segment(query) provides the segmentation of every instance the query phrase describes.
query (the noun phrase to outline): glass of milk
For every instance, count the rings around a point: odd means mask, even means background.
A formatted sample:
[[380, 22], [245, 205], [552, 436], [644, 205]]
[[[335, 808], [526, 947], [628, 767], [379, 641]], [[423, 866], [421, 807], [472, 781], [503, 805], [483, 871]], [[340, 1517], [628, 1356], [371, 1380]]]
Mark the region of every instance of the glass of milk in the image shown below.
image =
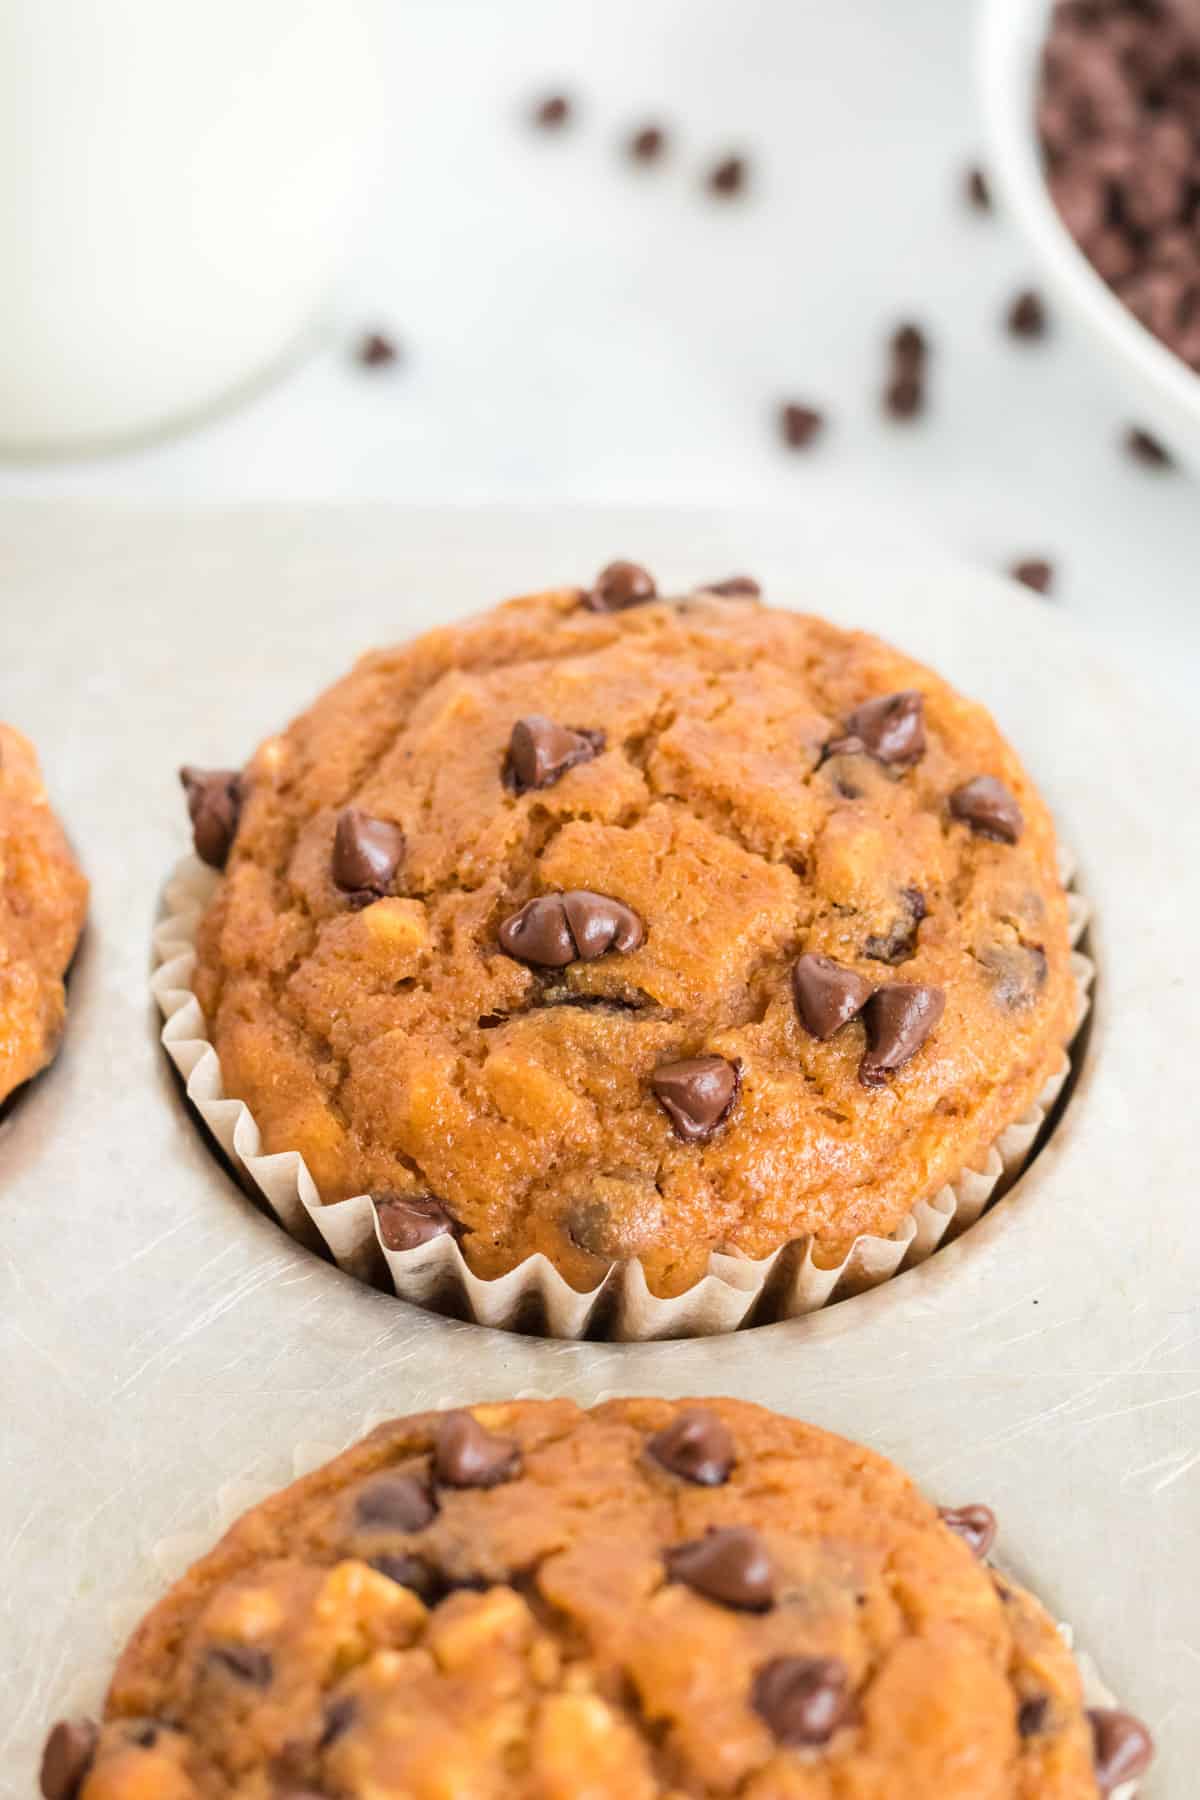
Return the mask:
[[367, 16], [359, 0], [0, 0], [0, 455], [50, 454], [99, 448], [183, 423], [285, 359], [315, 322], [336, 271], [355, 210], [373, 98]]

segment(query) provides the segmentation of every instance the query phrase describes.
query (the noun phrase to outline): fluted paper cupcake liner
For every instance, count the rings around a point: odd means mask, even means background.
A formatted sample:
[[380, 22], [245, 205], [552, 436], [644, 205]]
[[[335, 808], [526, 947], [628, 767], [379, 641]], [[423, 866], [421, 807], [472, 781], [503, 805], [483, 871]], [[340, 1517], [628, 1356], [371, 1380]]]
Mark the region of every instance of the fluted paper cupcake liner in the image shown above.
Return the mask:
[[[980, 1159], [914, 1209], [890, 1236], [860, 1235], [842, 1260], [829, 1266], [816, 1257], [811, 1239], [794, 1240], [759, 1260], [713, 1252], [705, 1275], [681, 1296], [661, 1299], [650, 1292], [640, 1261], [614, 1263], [596, 1287], [583, 1293], [573, 1288], [543, 1254], [534, 1254], [500, 1277], [485, 1280], [471, 1270], [456, 1239], [446, 1234], [408, 1252], [393, 1251], [383, 1243], [372, 1198], [365, 1193], [325, 1205], [300, 1153], [262, 1153], [259, 1129], [246, 1103], [226, 1097], [219, 1060], [193, 987], [196, 930], [218, 877], [193, 855], [180, 862], [165, 889], [164, 916], [155, 931], [153, 991], [165, 1020], [160, 1039], [185, 1083], [187, 1097], [237, 1172], [289, 1234], [311, 1249], [324, 1246], [345, 1272], [394, 1290], [404, 1301], [497, 1328], [535, 1331], [554, 1338], [642, 1341], [726, 1333], [749, 1325], [797, 1317], [876, 1286], [925, 1259], [972, 1224], [1019, 1176], [1071, 1071], [1070, 1044], [1033, 1106], [1007, 1126]], [[1074, 948], [1071, 962], [1079, 995], [1072, 1044], [1087, 1013], [1094, 968], [1089, 958]], [[1080, 894], [1068, 890], [1071, 940], [1076, 947], [1088, 925], [1089, 908]], [[1063, 856], [1063, 880], [1070, 883], [1074, 865]]]

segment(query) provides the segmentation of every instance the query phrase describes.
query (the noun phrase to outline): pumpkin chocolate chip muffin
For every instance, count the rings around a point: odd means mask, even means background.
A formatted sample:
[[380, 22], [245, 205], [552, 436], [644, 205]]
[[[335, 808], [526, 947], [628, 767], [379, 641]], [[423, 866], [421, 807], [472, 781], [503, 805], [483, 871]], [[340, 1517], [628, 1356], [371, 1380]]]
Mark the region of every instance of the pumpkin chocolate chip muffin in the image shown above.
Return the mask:
[[542, 593], [365, 659], [240, 771], [184, 771], [198, 852], [224, 873], [200, 930], [195, 986], [230, 1094], [250, 1105], [267, 1151], [300, 1150], [325, 1203], [372, 1194], [384, 1244], [402, 1250], [453, 1231], [474, 1274], [496, 1277], [538, 1251], [584, 1292], [617, 1260], [639, 1258], [654, 1295], [675, 1296], [698, 1280], [714, 1250], [755, 1259], [802, 1237], [834, 1261], [863, 1233], [892, 1234], [917, 1204], [977, 1161], [1060, 1067], [1077, 1004], [1051, 817], [985, 710], [876, 638], [759, 604], [742, 577], [674, 601], [658, 601], [647, 572], [618, 563], [591, 590]]
[[981, 1562], [996, 1525], [985, 1506], [939, 1513], [883, 1458], [825, 1432], [744, 1403], [624, 1399], [583, 1412], [569, 1401], [508, 1403], [396, 1421], [246, 1515], [145, 1619], [119, 1661], [102, 1724], [64, 1720], [49, 1735], [41, 1777], [45, 1800], [320, 1800], [643, 1800], [736, 1795], [756, 1800], [1090, 1800], [1145, 1768], [1152, 1747], [1144, 1727], [1123, 1712], [1085, 1712], [1079, 1672], [1040, 1604]]
[[66, 1012], [64, 976], [83, 928], [89, 886], [74, 859], [61, 826], [50, 807], [33, 745], [15, 728], [0, 723], [0, 1102], [54, 1059], [61, 1039]]

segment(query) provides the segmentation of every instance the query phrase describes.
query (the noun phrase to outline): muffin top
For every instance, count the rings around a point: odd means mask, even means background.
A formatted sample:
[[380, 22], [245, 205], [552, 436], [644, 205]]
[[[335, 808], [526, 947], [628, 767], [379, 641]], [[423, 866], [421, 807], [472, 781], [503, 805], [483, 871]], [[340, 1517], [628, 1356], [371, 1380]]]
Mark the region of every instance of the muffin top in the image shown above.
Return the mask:
[[977, 1560], [995, 1526], [984, 1506], [940, 1515], [892, 1464], [840, 1438], [745, 1403], [625, 1399], [582, 1411], [567, 1400], [489, 1405], [389, 1422], [330, 1464], [249, 1512], [143, 1621], [120, 1660], [101, 1728], [74, 1720], [51, 1734], [42, 1784], [49, 1800], [211, 1800], [234, 1794], [257, 1800], [450, 1800], [643, 1800], [736, 1794], [754, 1800], [1095, 1800], [1094, 1731], [1104, 1776], [1146, 1761], [1146, 1733], [1121, 1714], [1088, 1719], [1073, 1658], [1038, 1603]]
[[49, 804], [33, 745], [15, 728], [0, 723], [0, 1102], [50, 1062], [58, 1049], [65, 1017], [64, 975], [80, 935], [86, 911], [88, 885], [72, 855], [64, 833]]
[[656, 1294], [687, 1289], [715, 1250], [757, 1258], [801, 1236], [837, 1257], [864, 1231], [884, 1235], [988, 1147], [1059, 1066], [1075, 1008], [1065, 905], [1049, 813], [985, 710], [877, 639], [724, 592], [628, 604], [636, 570], [620, 591], [550, 591], [366, 658], [237, 774], [186, 772], [199, 849], [226, 871], [200, 929], [195, 984], [230, 1093], [251, 1105], [268, 1151], [301, 1150], [325, 1202], [371, 1192], [392, 1248], [452, 1228], [477, 1275], [496, 1276], [540, 1250], [580, 1289], [592, 1288], [615, 1259], [638, 1257]]

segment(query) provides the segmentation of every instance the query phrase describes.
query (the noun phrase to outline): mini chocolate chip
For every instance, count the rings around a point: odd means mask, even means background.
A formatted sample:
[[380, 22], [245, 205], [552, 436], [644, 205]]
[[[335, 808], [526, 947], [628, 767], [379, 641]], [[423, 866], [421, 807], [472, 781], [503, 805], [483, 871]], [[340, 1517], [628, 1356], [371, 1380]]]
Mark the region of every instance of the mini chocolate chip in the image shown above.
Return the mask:
[[318, 1750], [326, 1749], [347, 1731], [353, 1723], [358, 1711], [357, 1703], [352, 1696], [342, 1696], [330, 1703], [325, 1709], [322, 1729], [317, 1741]]
[[747, 163], [742, 156], [731, 155], [718, 162], [709, 172], [706, 183], [711, 193], [724, 197], [731, 197], [741, 192], [745, 187], [748, 177]]
[[436, 1515], [437, 1507], [428, 1487], [415, 1475], [397, 1474], [378, 1477], [359, 1492], [355, 1505], [355, 1519], [358, 1527], [365, 1530], [392, 1530], [404, 1532], [416, 1532], [425, 1528]]
[[685, 1584], [704, 1597], [731, 1608], [757, 1612], [769, 1610], [774, 1604], [774, 1578], [765, 1546], [755, 1531], [742, 1527], [711, 1528], [704, 1537], [672, 1547], [663, 1554], [669, 1580]]
[[1148, 467], [1160, 468], [1169, 468], [1173, 466], [1173, 460], [1169, 451], [1155, 438], [1142, 428], [1130, 427], [1125, 436], [1125, 447], [1133, 459]]
[[205, 770], [186, 764], [179, 772], [191, 821], [196, 854], [207, 864], [218, 869], [223, 869], [237, 831], [244, 794], [242, 777], [239, 771], [223, 769]]
[[440, 1236], [453, 1233], [457, 1223], [442, 1202], [429, 1195], [373, 1197], [380, 1236], [385, 1248], [400, 1252], [410, 1251]]
[[269, 1685], [273, 1676], [273, 1660], [269, 1652], [256, 1647], [233, 1643], [211, 1647], [208, 1653], [209, 1662], [219, 1666], [238, 1680], [248, 1685], [263, 1688]]
[[1018, 1712], [1018, 1732], [1023, 1739], [1039, 1734], [1044, 1728], [1049, 1708], [1049, 1700], [1047, 1695], [1039, 1695], [1024, 1699], [1021, 1703]]
[[779, 1743], [792, 1746], [817, 1746], [825, 1744], [846, 1720], [850, 1709], [849, 1675], [844, 1664], [836, 1658], [812, 1656], [782, 1656], [771, 1660], [756, 1673], [752, 1689], [752, 1704]]
[[641, 566], [626, 560], [616, 560], [607, 565], [597, 577], [592, 589], [582, 595], [582, 603], [587, 610], [599, 613], [615, 613], [652, 601], [658, 596], [654, 578]]
[[543, 128], [556, 129], [567, 123], [571, 115], [571, 103], [565, 95], [556, 93], [546, 97], [536, 104], [533, 114], [533, 120], [536, 125]]
[[649, 1438], [646, 1445], [647, 1453], [671, 1473], [694, 1484], [709, 1487], [723, 1485], [727, 1480], [735, 1461], [735, 1448], [732, 1436], [720, 1417], [705, 1409], [693, 1408], [682, 1412], [666, 1427]]
[[949, 798], [949, 808], [952, 815], [969, 826], [974, 833], [1010, 845], [1017, 843], [1023, 831], [1024, 821], [1018, 802], [1010, 790], [995, 777], [986, 775], [973, 778], [953, 791]]
[[374, 898], [386, 894], [403, 857], [405, 846], [404, 832], [395, 822], [371, 816], [357, 807], [342, 808], [336, 823], [331, 864], [332, 880], [343, 892]]
[[361, 338], [356, 351], [356, 358], [360, 365], [367, 368], [378, 368], [394, 364], [399, 360], [399, 351], [395, 342], [382, 332], [375, 331], [366, 334]]
[[512, 727], [506, 765], [506, 776], [517, 794], [551, 787], [571, 768], [593, 759], [604, 748], [605, 736], [602, 730], [578, 729], [561, 726], [544, 715], [534, 714], [519, 719]]
[[1095, 1773], [1101, 1793], [1105, 1794], [1142, 1774], [1148, 1767], [1154, 1755], [1154, 1740], [1144, 1724], [1131, 1714], [1117, 1709], [1092, 1708], [1087, 1713], [1092, 1732]]
[[98, 1725], [88, 1717], [58, 1721], [50, 1731], [45, 1742], [40, 1767], [40, 1788], [45, 1800], [74, 1800], [93, 1762], [100, 1734]]
[[923, 377], [917, 371], [903, 370], [893, 375], [884, 389], [883, 404], [885, 412], [895, 421], [910, 421], [924, 410], [925, 396]]
[[875, 990], [863, 1010], [868, 1046], [859, 1068], [859, 1080], [866, 1087], [882, 1086], [887, 1077], [906, 1064], [923, 1044], [942, 1016], [946, 1000], [943, 991], [937, 987], [904, 983], [893, 983]]
[[370, 1567], [398, 1585], [413, 1592], [428, 1605], [434, 1603], [445, 1592], [445, 1583], [438, 1571], [420, 1557], [402, 1553], [385, 1553], [368, 1560]]
[[919, 926], [926, 916], [927, 910], [923, 893], [914, 886], [900, 890], [904, 911], [897, 917], [886, 935], [872, 934], [866, 940], [863, 953], [869, 958], [895, 967], [916, 953]]
[[1037, 594], [1044, 596], [1050, 593], [1054, 585], [1055, 577], [1055, 566], [1047, 559], [1027, 558], [1014, 562], [1010, 567], [1009, 572], [1012, 578]]
[[649, 162], [657, 160], [662, 154], [666, 146], [666, 137], [663, 129], [655, 125], [646, 125], [634, 132], [629, 141], [629, 153], [636, 161]]
[[871, 994], [871, 984], [863, 976], [824, 955], [806, 953], [797, 960], [792, 969], [792, 987], [795, 1006], [801, 1025], [815, 1038], [825, 1041], [861, 1012]]
[[818, 409], [801, 403], [789, 402], [782, 405], [779, 410], [779, 427], [784, 442], [790, 449], [805, 449], [812, 445], [824, 429], [826, 415]]
[[710, 1138], [725, 1121], [737, 1101], [740, 1079], [736, 1065], [719, 1056], [706, 1055], [660, 1066], [650, 1076], [651, 1087], [671, 1122], [677, 1136], [686, 1142], [702, 1142]]
[[758, 598], [762, 592], [761, 584], [752, 577], [744, 575], [735, 575], [716, 581], [703, 583], [698, 591], [716, 594], [725, 597], [741, 597]]
[[1038, 339], [1045, 335], [1047, 324], [1045, 306], [1039, 294], [1033, 290], [1024, 290], [1013, 299], [1006, 317], [1007, 328], [1011, 336], [1027, 340]]
[[970, 166], [966, 172], [964, 183], [964, 193], [970, 207], [981, 212], [989, 212], [992, 208], [992, 199], [990, 187], [985, 171], [980, 166]]
[[489, 1488], [513, 1479], [521, 1472], [521, 1454], [515, 1440], [491, 1433], [467, 1411], [455, 1411], [445, 1415], [439, 1426], [434, 1453], [434, 1468], [438, 1484], [459, 1488]]
[[628, 906], [612, 897], [585, 889], [571, 889], [560, 895], [567, 924], [580, 960], [593, 961], [611, 950], [621, 953], [633, 952], [644, 942], [645, 933], [641, 920]]
[[914, 764], [925, 754], [926, 742], [923, 714], [924, 696], [919, 690], [905, 690], [866, 701], [853, 711], [846, 720], [845, 737], [830, 745], [828, 753], [834, 754], [851, 739], [857, 739], [868, 754], [883, 764], [904, 767]]
[[943, 1523], [957, 1535], [963, 1538], [975, 1556], [980, 1559], [986, 1557], [994, 1542], [997, 1531], [996, 1514], [985, 1504], [972, 1504], [957, 1508], [939, 1508], [939, 1516]]
[[928, 341], [921, 327], [912, 322], [904, 322], [894, 330], [889, 343], [890, 354], [896, 371], [920, 372], [926, 362], [928, 351]]

